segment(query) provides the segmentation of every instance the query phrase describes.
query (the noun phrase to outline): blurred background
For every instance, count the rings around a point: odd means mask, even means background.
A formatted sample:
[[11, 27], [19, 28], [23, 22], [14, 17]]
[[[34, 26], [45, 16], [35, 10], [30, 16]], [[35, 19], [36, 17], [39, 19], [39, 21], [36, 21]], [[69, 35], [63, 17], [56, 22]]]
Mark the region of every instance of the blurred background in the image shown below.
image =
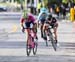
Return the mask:
[[[71, 11], [71, 9], [74, 9], [74, 11], [75, 11], [75, 0], [0, 0], [0, 12], [19, 12], [25, 9], [27, 9], [30, 11], [34, 14], [37, 15], [38, 14], [40, 9], [41, 9], [42, 6], [45, 6], [46, 8], [48, 8], [50, 13], [52, 13], [52, 14], [56, 14], [56, 15], [58, 18], [62, 18], [64, 19], [67, 18], [68, 19], [68, 17], [70, 17], [71, 12], [73, 12], [73, 11]], [[74, 12], [75, 13], [75, 12]], [[75, 17], [74, 18], [75, 18]]]
[[[0, 62], [27, 62], [27, 61], [30, 62], [51, 62], [49, 61], [54, 62], [75, 62], [75, 21], [74, 23], [75, 19], [75, 0], [0, 0]], [[42, 7], [46, 7], [52, 15], [53, 17], [54, 15], [57, 19], [59, 24], [57, 35], [58, 33], [58, 41], [59, 45], [56, 52], [53, 49], [51, 45], [51, 43], [49, 43], [49, 47], [46, 47], [45, 45], [45, 41], [41, 38], [40, 34], [40, 30], [38, 27], [38, 32], [37, 34], [39, 38], [38, 41], [38, 51], [36, 56], [31, 55], [30, 57], [26, 57], [26, 32], [24, 33], [22, 33], [21, 24], [20, 26], [20, 21], [22, 14], [23, 10], [26, 9], [33, 13], [35, 17], [37, 17], [40, 11], [40, 10]]]

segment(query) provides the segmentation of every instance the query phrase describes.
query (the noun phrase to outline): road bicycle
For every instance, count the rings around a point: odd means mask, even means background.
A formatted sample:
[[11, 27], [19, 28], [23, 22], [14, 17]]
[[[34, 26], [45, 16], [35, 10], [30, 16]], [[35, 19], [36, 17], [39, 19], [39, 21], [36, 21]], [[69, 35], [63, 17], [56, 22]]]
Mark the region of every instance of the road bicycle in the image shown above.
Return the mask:
[[[46, 24], [45, 28], [46, 28], [44, 31], [44, 38], [46, 41], [46, 46], [48, 46], [48, 41], [51, 41], [51, 43], [55, 51], [56, 51], [57, 45], [55, 39], [56, 38], [52, 35], [55, 34], [51, 31], [52, 27], [47, 23], [44, 24]], [[50, 39], [47, 38], [48, 36], [49, 38]]]
[[29, 32], [27, 42], [26, 46], [26, 50], [27, 56], [29, 56], [31, 52], [31, 50], [33, 50], [33, 54], [36, 55], [37, 49], [37, 40], [35, 38], [34, 31], [33, 33], [33, 28], [29, 28], [30, 30], [30, 34]]

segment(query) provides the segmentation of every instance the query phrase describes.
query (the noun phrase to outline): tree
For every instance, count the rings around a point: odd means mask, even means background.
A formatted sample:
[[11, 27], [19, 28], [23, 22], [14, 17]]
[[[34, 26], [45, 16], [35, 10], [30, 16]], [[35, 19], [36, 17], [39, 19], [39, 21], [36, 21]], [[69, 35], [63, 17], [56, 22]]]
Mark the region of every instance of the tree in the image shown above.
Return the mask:
[[26, 0], [14, 0], [17, 1], [18, 3], [22, 3]]
[[47, 1], [51, 3], [49, 4], [58, 4], [62, 2], [62, 0], [49, 0]]
[[62, 4], [63, 3], [67, 4], [68, 2], [68, 0], [62, 0]]
[[25, 0], [14, 0], [18, 3], [21, 4], [21, 8], [23, 11], [23, 2], [25, 2]]
[[44, 5], [47, 6], [48, 0], [42, 0], [44, 1]]

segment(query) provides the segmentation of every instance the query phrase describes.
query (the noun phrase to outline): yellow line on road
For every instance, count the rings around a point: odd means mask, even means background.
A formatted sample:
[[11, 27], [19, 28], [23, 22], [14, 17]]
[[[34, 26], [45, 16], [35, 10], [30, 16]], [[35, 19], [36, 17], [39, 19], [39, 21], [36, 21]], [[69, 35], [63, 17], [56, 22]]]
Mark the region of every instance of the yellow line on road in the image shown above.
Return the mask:
[[17, 32], [18, 28], [16, 24], [15, 23], [12, 27], [12, 31], [11, 29], [12, 32]]

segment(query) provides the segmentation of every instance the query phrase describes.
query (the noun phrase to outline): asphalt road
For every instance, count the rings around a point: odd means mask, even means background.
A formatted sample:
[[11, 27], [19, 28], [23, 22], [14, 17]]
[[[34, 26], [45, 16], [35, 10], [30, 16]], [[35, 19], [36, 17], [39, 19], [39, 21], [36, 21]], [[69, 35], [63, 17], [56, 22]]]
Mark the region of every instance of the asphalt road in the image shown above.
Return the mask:
[[[21, 32], [20, 21], [21, 14], [19, 13], [15, 14], [17, 13], [13, 13], [13, 15], [11, 14], [10, 13], [6, 15], [8, 15], [8, 19], [7, 16], [5, 16], [5, 14], [0, 15], [2, 18], [0, 18], [0, 62], [75, 62], [75, 24], [71, 22], [65, 22], [68, 20], [64, 20], [64, 23], [61, 19], [61, 21], [58, 21], [59, 25], [58, 30], [58, 38], [59, 44], [56, 52], [54, 51], [52, 47], [50, 42], [49, 41], [49, 46], [47, 47], [45, 46], [45, 42], [40, 36], [40, 29], [38, 29], [38, 38], [39, 36], [38, 43], [38, 50], [36, 55], [35, 56], [31, 53], [30, 57], [27, 57], [26, 54], [26, 33], [23, 33]], [[18, 15], [18, 18], [15, 19], [15, 17], [17, 17]], [[9, 16], [11, 15], [11, 17]], [[5, 19], [6, 17], [7, 19]]]

